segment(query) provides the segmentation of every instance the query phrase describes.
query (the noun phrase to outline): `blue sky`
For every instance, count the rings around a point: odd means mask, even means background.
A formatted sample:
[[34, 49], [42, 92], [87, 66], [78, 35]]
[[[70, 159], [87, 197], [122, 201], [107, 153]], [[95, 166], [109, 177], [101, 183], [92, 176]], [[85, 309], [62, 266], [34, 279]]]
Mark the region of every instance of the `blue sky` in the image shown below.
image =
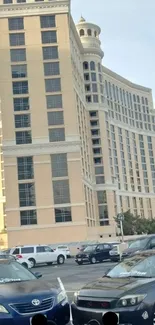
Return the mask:
[[76, 23], [82, 15], [87, 21], [95, 23], [101, 27], [102, 31], [101, 37], [102, 45], [105, 55], [102, 63], [107, 67], [130, 80], [141, 85], [152, 88], [154, 100], [155, 103], [155, 0], [71, 0], [72, 15]]

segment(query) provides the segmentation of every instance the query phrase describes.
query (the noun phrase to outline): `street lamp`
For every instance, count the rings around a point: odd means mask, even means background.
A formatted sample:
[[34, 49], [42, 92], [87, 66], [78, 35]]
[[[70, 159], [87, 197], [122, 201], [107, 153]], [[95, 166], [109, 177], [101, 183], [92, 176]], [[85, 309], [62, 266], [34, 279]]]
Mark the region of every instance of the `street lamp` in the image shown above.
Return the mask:
[[117, 219], [120, 223], [120, 228], [121, 232], [122, 242], [124, 242], [124, 238], [123, 225], [124, 215], [122, 214], [120, 202], [120, 197], [119, 192], [118, 181], [117, 177], [115, 177], [116, 191], [115, 190], [116, 196], [116, 201], [117, 215]]

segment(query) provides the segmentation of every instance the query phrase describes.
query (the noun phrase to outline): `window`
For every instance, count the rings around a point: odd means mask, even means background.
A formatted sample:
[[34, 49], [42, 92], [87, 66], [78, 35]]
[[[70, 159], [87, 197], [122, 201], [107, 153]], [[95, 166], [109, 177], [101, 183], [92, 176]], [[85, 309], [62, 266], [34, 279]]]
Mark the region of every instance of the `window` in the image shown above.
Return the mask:
[[34, 247], [25, 247], [21, 248], [21, 254], [25, 254], [34, 253]]
[[58, 57], [58, 47], [56, 46], [51, 46], [47, 47], [43, 47], [43, 59], [46, 60], [57, 59]]
[[84, 36], [84, 34], [85, 34], [83, 29], [81, 29], [80, 32], [80, 36]]
[[88, 29], [87, 31], [89, 37], [90, 35], [91, 37], [92, 33], [91, 29]]
[[68, 176], [68, 172], [67, 159], [67, 154], [63, 153], [64, 154], [55, 154], [51, 155], [52, 174], [52, 177], [63, 177]]
[[93, 95], [93, 101], [94, 103], [98, 103], [99, 99], [98, 101], [98, 95]]
[[15, 17], [17, 18], [9, 18], [8, 21], [9, 26], [9, 30], [20, 30], [24, 29], [24, 21], [22, 17], [17, 17], [19, 18]]
[[23, 183], [25, 184], [21, 184], [17, 185], [19, 186], [19, 195], [20, 207], [30, 206], [34, 206], [36, 205], [35, 198], [35, 192], [34, 183]]
[[99, 130], [91, 130], [92, 137], [93, 136], [99, 135]]
[[16, 255], [20, 253], [20, 252], [19, 248], [16, 248], [13, 252], [12, 254]]
[[92, 61], [90, 63], [90, 70], [95, 71], [95, 63], [96, 62]]
[[34, 177], [33, 159], [33, 157], [29, 156], [27, 157], [18, 157], [17, 160], [18, 176], [18, 180], [33, 179]]
[[19, 115], [15, 115], [14, 117], [15, 121], [15, 128], [22, 128], [29, 127], [31, 126], [30, 115], [31, 114], [23, 114]]
[[48, 112], [48, 125], [60, 125], [64, 124], [63, 112], [62, 111], [58, 112], [60, 111], [56, 112]]
[[94, 92], [98, 92], [97, 88], [97, 84], [95, 83], [93, 83], [92, 86], [92, 91]]
[[12, 49], [10, 50], [11, 62], [15, 62], [26, 61], [26, 50], [24, 49]]
[[3, 4], [11, 4], [12, 2], [12, 0], [3, 0]]
[[90, 80], [89, 75], [89, 73], [85, 73], [84, 75], [84, 79], [85, 81], [89, 81]]
[[17, 3], [25, 3], [27, 1], [25, 0], [17, 0]]
[[13, 82], [12, 85], [13, 83], [13, 94], [27, 94], [28, 92], [28, 81], [21, 81], [17, 82]]
[[29, 110], [29, 98], [27, 97], [23, 98], [15, 98], [13, 99], [14, 111], [22, 111]]
[[26, 64], [24, 65], [12, 65], [11, 68], [12, 74], [12, 78], [26, 78], [27, 76], [27, 66]]
[[31, 131], [20, 131], [16, 132], [16, 144], [27, 144], [32, 143]]
[[70, 203], [70, 196], [69, 185], [69, 181], [67, 180], [60, 180], [58, 181], [53, 181], [53, 190], [54, 200], [54, 204], [59, 204]]
[[61, 222], [70, 222], [72, 221], [71, 208], [69, 207], [65, 207], [63, 208], [55, 209], [55, 221], [56, 223]]
[[100, 158], [94, 158], [94, 163], [97, 164], [101, 164], [102, 162], [102, 158], [98, 157]]
[[36, 252], [39, 253], [45, 253], [45, 247], [43, 246], [39, 246], [37, 247], [36, 248]]
[[90, 111], [89, 113], [90, 117], [94, 117], [98, 116], [97, 111]]
[[86, 61], [84, 62], [83, 63], [83, 68], [84, 70], [88, 70], [89, 68], [88, 62]]
[[48, 95], [46, 96], [46, 100], [47, 108], [49, 109], [62, 108], [62, 95]]
[[100, 144], [100, 139], [93, 139], [92, 142], [93, 145], [97, 145]]
[[37, 211], [35, 210], [29, 210], [25, 211], [20, 211], [20, 220], [21, 226], [36, 225], [37, 223]]
[[18, 46], [25, 45], [25, 37], [24, 33], [17, 33], [15, 34], [9, 34], [10, 46]]
[[99, 206], [99, 215], [100, 219], [108, 219], [108, 216], [107, 205], [102, 205], [104, 206]]
[[94, 154], [101, 154], [101, 148], [94, 148], [93, 151]]
[[102, 64], [98, 63], [98, 71], [101, 72], [101, 65]]
[[57, 38], [56, 31], [43, 31], [45, 32], [41, 32], [42, 42], [43, 44], [50, 43], [57, 43]]
[[105, 183], [105, 179], [104, 176], [96, 176], [96, 184], [104, 184]]
[[92, 81], [96, 81], [96, 73], [91, 73], [91, 79]]
[[98, 204], [107, 204], [107, 200], [106, 191], [98, 191], [97, 194]]
[[54, 92], [61, 91], [61, 85], [60, 78], [56, 78], [54, 79], [46, 79], [45, 82], [45, 86], [46, 92]]
[[54, 15], [51, 15], [47, 16], [41, 16], [40, 18], [40, 22], [41, 28], [47, 28], [56, 27], [55, 21], [55, 17]]
[[95, 167], [95, 175], [105, 174], [104, 173], [104, 171], [103, 166], [99, 166], [101, 167]]
[[58, 75], [60, 74], [59, 63], [60, 62], [51, 62], [47, 63], [44, 63], [44, 74], [45, 76]]
[[54, 129], [50, 129], [49, 132], [49, 140], [50, 142], [54, 142], [65, 141], [65, 132], [64, 128], [56, 128]]

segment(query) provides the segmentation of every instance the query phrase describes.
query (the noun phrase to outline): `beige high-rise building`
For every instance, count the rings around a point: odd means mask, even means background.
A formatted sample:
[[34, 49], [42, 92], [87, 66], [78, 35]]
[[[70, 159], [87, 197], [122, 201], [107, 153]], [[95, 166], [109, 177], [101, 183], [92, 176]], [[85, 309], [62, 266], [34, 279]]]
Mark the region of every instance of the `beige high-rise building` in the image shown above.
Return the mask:
[[106, 68], [102, 62], [104, 54], [101, 48], [100, 39], [101, 30], [96, 24], [86, 22], [82, 17], [76, 27], [71, 17], [69, 0], [0, 0], [0, 89], [2, 120], [2, 149], [5, 175], [6, 217], [5, 222], [8, 233], [8, 245], [66, 242], [96, 239], [102, 236], [108, 237], [115, 235], [116, 229], [114, 218], [117, 212], [129, 210], [134, 213], [151, 218], [155, 216], [155, 117], [153, 106], [151, 90], [147, 88], [134, 84]]

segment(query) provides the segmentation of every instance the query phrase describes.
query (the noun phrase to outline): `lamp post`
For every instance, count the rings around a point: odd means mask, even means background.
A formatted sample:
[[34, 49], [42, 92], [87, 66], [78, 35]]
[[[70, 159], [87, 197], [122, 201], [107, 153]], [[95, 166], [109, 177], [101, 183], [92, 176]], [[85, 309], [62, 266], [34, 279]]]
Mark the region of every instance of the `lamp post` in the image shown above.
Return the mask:
[[117, 186], [116, 189], [116, 198], [117, 214], [117, 219], [120, 223], [120, 228], [121, 232], [122, 242], [124, 242], [124, 238], [123, 225], [124, 215], [122, 214], [120, 202], [120, 197], [119, 193], [118, 180], [119, 179], [115, 178], [115, 182]]

